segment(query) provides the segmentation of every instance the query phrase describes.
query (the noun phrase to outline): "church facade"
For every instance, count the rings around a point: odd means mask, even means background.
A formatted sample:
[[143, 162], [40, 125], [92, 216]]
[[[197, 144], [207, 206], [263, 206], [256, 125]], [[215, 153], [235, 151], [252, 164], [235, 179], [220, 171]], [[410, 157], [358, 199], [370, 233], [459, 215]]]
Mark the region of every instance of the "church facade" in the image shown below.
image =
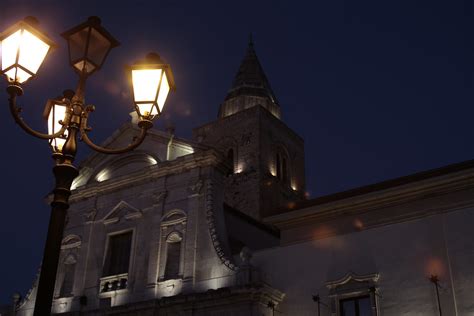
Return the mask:
[[[181, 139], [169, 131], [154, 130], [137, 150], [121, 156], [92, 155], [80, 165], [80, 174], [74, 183], [62, 246], [53, 306], [53, 313], [68, 315], [290, 315], [372, 316], [427, 315], [474, 315], [474, 160], [310, 200], [305, 199], [304, 141], [282, 121], [279, 103], [250, 43], [230, 90], [219, 109], [217, 120], [194, 129], [192, 140]], [[123, 126], [105, 142], [108, 147], [123, 145], [138, 131], [133, 122]], [[36, 293], [36, 284], [24, 298], [16, 298], [13, 309], [15, 315], [32, 315]]]

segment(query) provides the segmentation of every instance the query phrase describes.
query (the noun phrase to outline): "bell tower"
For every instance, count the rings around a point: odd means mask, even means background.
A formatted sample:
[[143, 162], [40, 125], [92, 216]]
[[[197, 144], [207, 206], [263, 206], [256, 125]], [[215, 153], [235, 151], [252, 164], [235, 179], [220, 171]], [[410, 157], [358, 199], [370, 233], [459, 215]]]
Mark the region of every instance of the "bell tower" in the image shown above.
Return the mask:
[[254, 42], [250, 39], [246, 53], [234, 78], [232, 85], [219, 109], [218, 119], [193, 130], [193, 137], [199, 142], [214, 147], [219, 150], [226, 156], [233, 167], [233, 172], [227, 176], [225, 187], [225, 203], [246, 214], [257, 219], [273, 215], [290, 210], [296, 201], [304, 199], [305, 186], [304, 163], [304, 143], [302, 138], [284, 124], [281, 118], [280, 106], [260, 63], [254, 48]]

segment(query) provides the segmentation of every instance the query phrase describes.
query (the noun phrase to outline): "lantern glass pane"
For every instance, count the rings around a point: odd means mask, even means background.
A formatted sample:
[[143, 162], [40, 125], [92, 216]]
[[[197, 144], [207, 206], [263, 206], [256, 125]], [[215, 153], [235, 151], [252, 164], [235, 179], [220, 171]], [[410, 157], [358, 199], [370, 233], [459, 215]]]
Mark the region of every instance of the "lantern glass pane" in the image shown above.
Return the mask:
[[100, 68], [111, 46], [111, 42], [94, 28], [92, 28], [91, 31], [89, 46], [87, 54], [87, 58]]
[[151, 102], [155, 102], [160, 80], [162, 69], [140, 69], [138, 70], [132, 70], [132, 82], [135, 102], [144, 102], [148, 101]]
[[[58, 121], [64, 121], [66, 114], [67, 107], [65, 105], [52, 103], [53, 105], [50, 110], [48, 117], [48, 133], [51, 134], [57, 133], [61, 130], [62, 126]], [[60, 137], [52, 139], [51, 146], [56, 150], [61, 151], [64, 144], [66, 140], [68, 132], [69, 131], [65, 130], [64, 137]]]
[[50, 46], [31, 33], [26, 30], [23, 30], [21, 40], [19, 57], [18, 62], [21, 66], [28, 70], [35, 75], [38, 70], [46, 56], [49, 50]]
[[[10, 81], [15, 81], [22, 83], [28, 79], [37, 72], [49, 50], [50, 46], [44, 42], [27, 30], [22, 29], [14, 33], [2, 41], [2, 71], [13, 66], [13, 68], [5, 72]], [[17, 66], [20, 65], [32, 73], [30, 74]]]
[[1, 42], [2, 56], [2, 71], [12, 66], [16, 63], [16, 59], [21, 40], [21, 29], [6, 38]]
[[10, 71], [5, 72], [5, 74], [9, 79], [11, 81], [15, 81], [19, 83], [22, 83], [29, 79], [31, 76], [31, 75], [20, 68], [19, 67], [15, 67], [9, 70]]
[[91, 63], [88, 61], [81, 60], [81, 61], [75, 63], [74, 66], [77, 69], [81, 72], [85, 71], [86, 73], [90, 73], [95, 70], [96, 67]]
[[[70, 61], [73, 63], [84, 60], [85, 56], [86, 45], [89, 31], [89, 28], [84, 28], [73, 34], [68, 37], [68, 41], [70, 57]], [[81, 70], [83, 69], [78, 69]]]
[[151, 115], [157, 115], [158, 113], [153, 103], [144, 103], [140, 104], [137, 104], [139, 111], [139, 115], [142, 117], [148, 117]]
[[62, 149], [66, 141], [67, 136], [66, 134], [65, 138], [54, 138], [51, 144], [54, 147], [55, 151], [62, 151]]
[[169, 83], [166, 74], [166, 72], [164, 72], [162, 78], [158, 96], [157, 98], [157, 102], [160, 112], [161, 112], [163, 108], [170, 89]]

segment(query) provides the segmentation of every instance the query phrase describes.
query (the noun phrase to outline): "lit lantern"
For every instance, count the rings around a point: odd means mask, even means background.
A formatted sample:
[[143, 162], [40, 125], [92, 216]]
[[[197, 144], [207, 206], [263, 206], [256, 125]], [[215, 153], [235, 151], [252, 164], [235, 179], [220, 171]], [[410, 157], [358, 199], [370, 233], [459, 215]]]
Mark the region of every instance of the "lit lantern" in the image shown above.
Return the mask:
[[54, 42], [45, 35], [36, 29], [38, 22], [34, 17], [28, 17], [23, 20], [13, 25], [0, 35], [2, 57], [1, 61], [2, 65], [1, 69], [3, 74], [5, 74], [10, 82], [21, 84], [37, 74], [37, 72], [51, 48], [55, 46]]
[[137, 113], [143, 119], [151, 120], [161, 114], [166, 100], [170, 90], [175, 90], [174, 78], [170, 66], [162, 61], [158, 54], [154, 53], [149, 53], [144, 60], [142, 60], [130, 67], [132, 84], [133, 98]]
[[101, 26], [101, 21], [98, 17], [92, 16], [94, 17], [89, 17], [87, 21], [61, 34], [61, 36], [67, 40], [68, 44], [70, 63], [75, 70], [81, 74], [89, 75], [95, 71], [99, 70], [102, 66], [111, 49], [119, 45], [119, 43], [106, 29]]
[[[59, 132], [63, 126], [60, 122], [65, 122], [69, 103], [64, 99], [58, 98], [48, 100], [44, 111], [43, 118], [47, 119], [48, 131], [49, 134], [54, 134]], [[69, 131], [65, 130], [64, 134], [56, 138], [50, 139], [50, 144], [54, 152], [61, 152], [67, 138], [68, 132]]]

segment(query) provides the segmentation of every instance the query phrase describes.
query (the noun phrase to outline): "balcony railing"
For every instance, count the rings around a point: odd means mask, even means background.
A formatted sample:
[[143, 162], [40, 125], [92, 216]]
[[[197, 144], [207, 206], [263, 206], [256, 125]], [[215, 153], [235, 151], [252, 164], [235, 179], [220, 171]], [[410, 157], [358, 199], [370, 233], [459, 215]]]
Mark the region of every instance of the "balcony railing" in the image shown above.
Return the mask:
[[128, 280], [128, 273], [124, 273], [124, 274], [102, 277], [100, 280], [100, 293], [105, 293], [110, 292], [112, 291], [123, 290], [127, 288]]

